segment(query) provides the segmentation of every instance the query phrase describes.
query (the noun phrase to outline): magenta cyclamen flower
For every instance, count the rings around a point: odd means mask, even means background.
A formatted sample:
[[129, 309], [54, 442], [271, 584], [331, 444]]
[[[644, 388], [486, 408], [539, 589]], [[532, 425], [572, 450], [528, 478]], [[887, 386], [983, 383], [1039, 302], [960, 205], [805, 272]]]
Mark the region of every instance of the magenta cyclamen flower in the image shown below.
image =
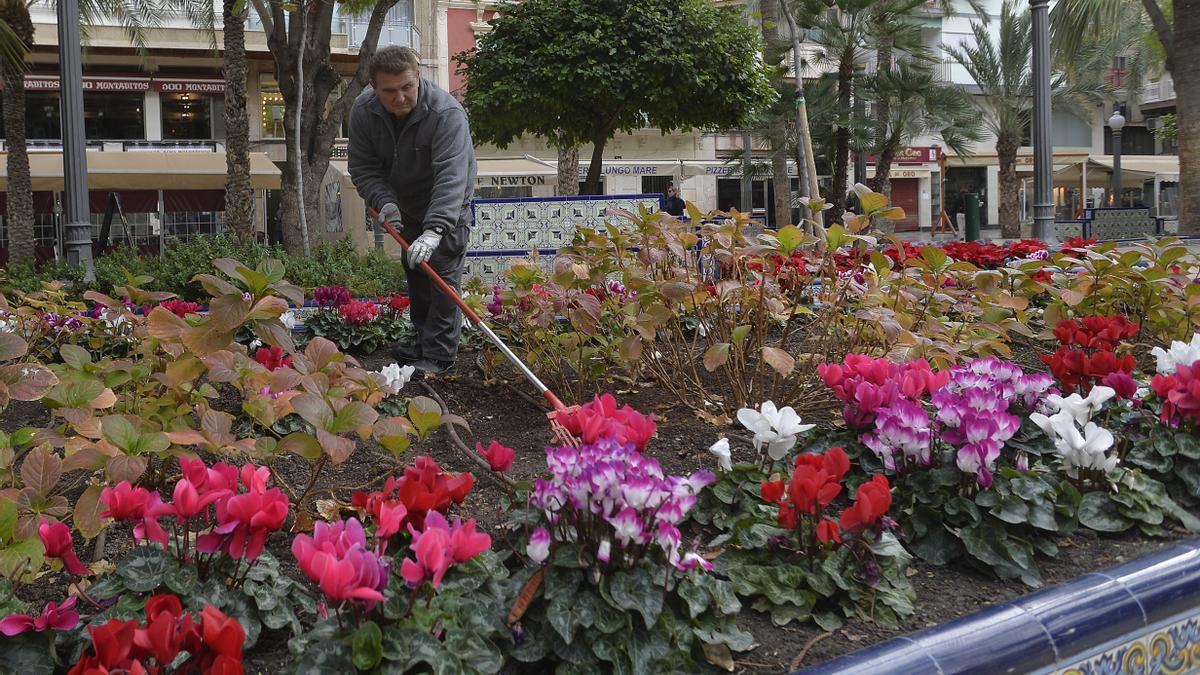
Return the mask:
[[77, 596], [71, 596], [60, 605], [53, 602], [46, 603], [42, 612], [38, 617], [22, 614], [13, 614], [0, 619], [0, 634], [12, 637], [30, 631], [43, 632], [48, 628], [57, 631], [66, 631], [74, 629], [79, 623], [80, 616], [73, 608], [77, 600]]
[[[576, 449], [568, 447], [547, 448], [547, 462], [552, 478], [537, 481], [530, 497], [532, 506], [542, 509], [549, 521], [571, 537], [585, 532], [599, 562], [620, 565], [630, 563], [625, 554], [630, 548], [639, 547], [629, 555], [641, 556], [644, 552], [640, 547], [652, 542], [671, 565], [681, 566], [678, 529], [674, 526], [681, 521], [695, 504], [697, 492], [716, 479], [708, 472], [698, 472], [686, 477], [664, 475], [658, 462], [637, 452], [632, 442], [622, 444], [610, 436]], [[532, 538], [527, 552], [535, 559], [548, 554], [548, 543]]]
[[[920, 405], [900, 398], [887, 407], [880, 409], [875, 417], [874, 432], [865, 434], [861, 437], [862, 442], [882, 460], [886, 469], [890, 471], [902, 471], [905, 465], [927, 466], [931, 461], [931, 436], [929, 416]], [[903, 461], [898, 466], [896, 456], [899, 452]]]

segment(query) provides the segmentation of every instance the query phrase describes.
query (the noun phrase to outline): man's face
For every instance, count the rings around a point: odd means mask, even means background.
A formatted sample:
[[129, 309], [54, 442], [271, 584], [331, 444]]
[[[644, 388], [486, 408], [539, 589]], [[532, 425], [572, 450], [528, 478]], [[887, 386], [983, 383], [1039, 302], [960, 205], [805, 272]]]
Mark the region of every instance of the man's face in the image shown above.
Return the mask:
[[383, 72], [378, 73], [371, 83], [385, 109], [393, 115], [401, 118], [405, 117], [412, 111], [416, 104], [418, 96], [420, 78], [418, 73], [412, 70], [408, 70], [400, 74], [394, 74]]

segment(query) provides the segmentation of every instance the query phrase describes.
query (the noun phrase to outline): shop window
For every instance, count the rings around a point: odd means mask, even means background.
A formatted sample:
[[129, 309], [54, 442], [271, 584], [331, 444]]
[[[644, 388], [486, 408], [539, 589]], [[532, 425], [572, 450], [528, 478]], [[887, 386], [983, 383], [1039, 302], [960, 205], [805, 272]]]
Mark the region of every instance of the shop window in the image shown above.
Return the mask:
[[214, 122], [216, 118], [216, 108], [213, 95], [189, 93], [163, 93], [161, 97], [162, 123], [163, 139], [168, 140], [206, 140], [216, 138], [214, 131]]
[[[60, 111], [58, 92], [45, 92], [27, 91], [25, 95], [26, 141], [61, 140]], [[5, 138], [3, 125], [0, 125], [0, 138]]]
[[285, 106], [283, 95], [276, 89], [268, 89], [264, 85], [261, 100], [262, 137], [266, 139], [285, 138], [284, 124]]
[[667, 190], [675, 181], [674, 177], [670, 176], [642, 176], [641, 181], [643, 194], [666, 194]]
[[140, 93], [91, 93], [85, 92], [83, 97], [85, 138], [95, 140], [136, 140], [145, 138], [145, 130], [143, 110], [144, 95]]
[[521, 198], [529, 198], [533, 196], [531, 186], [510, 186], [496, 187], [487, 186], [483, 187], [477, 187], [474, 195], [476, 199]]

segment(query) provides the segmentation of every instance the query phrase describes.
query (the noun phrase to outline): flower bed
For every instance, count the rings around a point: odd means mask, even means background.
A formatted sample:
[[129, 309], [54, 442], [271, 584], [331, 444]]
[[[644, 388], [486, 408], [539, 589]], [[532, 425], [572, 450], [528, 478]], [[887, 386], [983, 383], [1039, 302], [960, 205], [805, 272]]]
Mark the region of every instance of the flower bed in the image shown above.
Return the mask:
[[[932, 249], [878, 251], [864, 234], [835, 226], [814, 238], [792, 227], [748, 241], [737, 221], [708, 224], [700, 252], [716, 263], [703, 278], [693, 263], [698, 237], [657, 216], [635, 221], [626, 246], [612, 246], [616, 233], [584, 233], [550, 278], [518, 266], [508, 287], [473, 290], [501, 330], [550, 378], [574, 381], [579, 410], [559, 420], [575, 441], [551, 440], [542, 410], [509, 395], [519, 384], [478, 387], [468, 362], [418, 395], [411, 370], [368, 355], [403, 325], [404, 296], [356, 302], [342, 289], [320, 289], [327, 331], [298, 346], [284, 316], [304, 298], [269, 259], [252, 268], [224, 259], [196, 279], [209, 292], [208, 311], [128, 285], [111, 297], [89, 294], [97, 315], [54, 288], [0, 299], [0, 432], [0, 669], [52, 667], [169, 672], [275, 670], [311, 672], [474, 671], [565, 667], [642, 672], [747, 667], [786, 669], [809, 653], [790, 631], [829, 631], [849, 650], [852, 635], [886, 635], [929, 619], [942, 582], [1017, 594], [1077, 571], [1082, 550], [1097, 565], [1114, 550], [1141, 550], [1194, 528], [1200, 469], [1196, 259], [1167, 240], [1130, 252], [1102, 247], [1038, 257], [987, 270]], [[873, 197], [853, 228], [891, 212]], [[505, 376], [487, 353], [480, 361], [490, 379]], [[939, 620], [971, 609], [957, 604], [933, 616]]]

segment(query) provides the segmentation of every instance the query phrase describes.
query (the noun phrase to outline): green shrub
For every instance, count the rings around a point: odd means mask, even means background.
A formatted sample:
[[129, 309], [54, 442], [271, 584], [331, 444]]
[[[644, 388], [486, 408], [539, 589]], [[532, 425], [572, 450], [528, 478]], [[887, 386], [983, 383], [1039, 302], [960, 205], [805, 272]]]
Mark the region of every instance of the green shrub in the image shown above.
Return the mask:
[[84, 285], [81, 270], [63, 262], [50, 263], [36, 268], [29, 262], [13, 264], [9, 267], [4, 288], [29, 292], [40, 290], [42, 281], [71, 281], [70, 296], [77, 299], [89, 288], [111, 295], [114, 287], [127, 284], [127, 275], [151, 277], [152, 281], [144, 285], [145, 290], [171, 292], [188, 301], [203, 302], [209, 298], [200, 285], [191, 281], [194, 275], [210, 268], [213, 260], [220, 258], [234, 258], [252, 268], [265, 258], [276, 258], [285, 265], [285, 279], [307, 290], [323, 285], [345, 285], [355, 297], [374, 297], [404, 289], [404, 267], [381, 252], [373, 251], [365, 255], [357, 253], [348, 240], [315, 248], [309, 257], [291, 255], [278, 248], [255, 242], [240, 243], [225, 235], [195, 237], [172, 245], [160, 256], [141, 256], [134, 248], [120, 247], [95, 259], [96, 282]]

